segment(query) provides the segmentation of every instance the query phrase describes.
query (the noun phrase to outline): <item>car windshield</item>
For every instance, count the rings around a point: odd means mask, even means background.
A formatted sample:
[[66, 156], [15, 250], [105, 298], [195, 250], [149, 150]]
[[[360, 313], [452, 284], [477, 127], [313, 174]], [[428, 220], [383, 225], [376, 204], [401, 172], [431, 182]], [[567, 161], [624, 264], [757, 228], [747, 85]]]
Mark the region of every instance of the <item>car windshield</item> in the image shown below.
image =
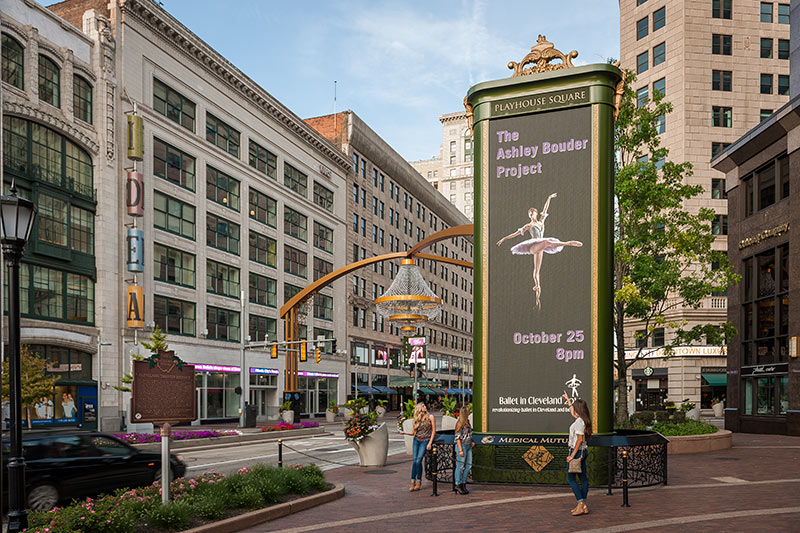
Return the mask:
[[97, 449], [101, 455], [122, 456], [126, 456], [131, 454], [131, 450], [122, 443], [107, 436], [99, 435], [95, 435], [90, 438], [93, 447]]

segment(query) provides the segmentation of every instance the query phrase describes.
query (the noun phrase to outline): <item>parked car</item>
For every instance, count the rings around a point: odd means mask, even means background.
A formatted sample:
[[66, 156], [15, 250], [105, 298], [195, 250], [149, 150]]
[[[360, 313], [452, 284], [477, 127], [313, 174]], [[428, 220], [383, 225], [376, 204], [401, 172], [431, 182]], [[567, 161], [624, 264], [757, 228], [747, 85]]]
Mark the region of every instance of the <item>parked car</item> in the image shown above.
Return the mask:
[[[161, 479], [161, 452], [141, 451], [111, 435], [97, 432], [73, 432], [67, 432], [23, 435], [23, 455], [25, 459], [25, 472], [27, 507], [34, 510], [48, 510], [62, 502], [110, 492], [122, 487], [134, 488], [148, 485]], [[4, 434], [2, 454], [3, 466], [3, 503], [7, 505], [9, 442]], [[172, 454], [170, 458], [171, 479], [183, 476], [187, 467], [180, 457]]]

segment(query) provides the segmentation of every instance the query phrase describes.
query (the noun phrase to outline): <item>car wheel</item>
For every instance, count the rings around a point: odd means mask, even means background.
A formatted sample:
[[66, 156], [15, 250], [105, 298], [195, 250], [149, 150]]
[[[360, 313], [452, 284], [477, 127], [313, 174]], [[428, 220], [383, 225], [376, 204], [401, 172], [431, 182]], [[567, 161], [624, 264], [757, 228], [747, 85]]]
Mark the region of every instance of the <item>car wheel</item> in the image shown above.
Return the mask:
[[49, 483], [45, 483], [36, 486], [31, 489], [28, 494], [28, 507], [32, 510], [43, 511], [47, 511], [56, 506], [60, 499], [57, 487]]

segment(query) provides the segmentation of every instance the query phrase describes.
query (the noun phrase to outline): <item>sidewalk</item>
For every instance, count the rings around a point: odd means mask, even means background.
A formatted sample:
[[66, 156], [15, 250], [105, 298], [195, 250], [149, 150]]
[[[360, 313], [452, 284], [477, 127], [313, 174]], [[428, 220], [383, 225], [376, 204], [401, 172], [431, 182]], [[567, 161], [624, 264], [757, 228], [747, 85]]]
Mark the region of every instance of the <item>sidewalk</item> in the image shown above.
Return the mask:
[[795, 497], [800, 488], [800, 437], [734, 434], [733, 449], [703, 454], [669, 456], [669, 486], [630, 491], [630, 508], [621, 508], [621, 490], [608, 497], [605, 489], [591, 489], [588, 503], [591, 514], [573, 518], [568, 512], [576, 503], [568, 487], [551, 488], [497, 485], [470, 485], [471, 494], [463, 496], [450, 493], [448, 484], [440, 484], [438, 498], [431, 497], [431, 484], [426, 481], [421, 491], [409, 493], [410, 458], [403, 454], [391, 456], [385, 468], [344, 467], [325, 472], [328, 482], [345, 484], [346, 496], [341, 500], [274, 521], [247, 531], [350, 531], [354, 532], [381, 531], [403, 532], [471, 530], [476, 531], [685, 531], [690, 528], [700, 531], [798, 531], [800, 527], [800, 504]]

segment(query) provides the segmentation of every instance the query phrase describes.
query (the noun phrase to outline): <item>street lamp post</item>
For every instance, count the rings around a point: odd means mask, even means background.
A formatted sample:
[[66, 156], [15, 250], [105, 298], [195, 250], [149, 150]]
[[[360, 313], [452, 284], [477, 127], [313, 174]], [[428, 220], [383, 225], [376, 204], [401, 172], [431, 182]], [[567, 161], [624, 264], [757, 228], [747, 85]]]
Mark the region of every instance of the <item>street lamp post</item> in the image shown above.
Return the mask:
[[15, 186], [12, 182], [11, 194], [0, 197], [0, 240], [8, 268], [9, 303], [8, 312], [10, 423], [10, 455], [8, 465], [9, 494], [8, 531], [21, 531], [27, 528], [27, 513], [25, 503], [25, 465], [22, 450], [21, 375], [20, 363], [21, 353], [19, 271], [25, 245], [28, 241], [36, 213], [36, 208], [32, 202], [17, 196]]

